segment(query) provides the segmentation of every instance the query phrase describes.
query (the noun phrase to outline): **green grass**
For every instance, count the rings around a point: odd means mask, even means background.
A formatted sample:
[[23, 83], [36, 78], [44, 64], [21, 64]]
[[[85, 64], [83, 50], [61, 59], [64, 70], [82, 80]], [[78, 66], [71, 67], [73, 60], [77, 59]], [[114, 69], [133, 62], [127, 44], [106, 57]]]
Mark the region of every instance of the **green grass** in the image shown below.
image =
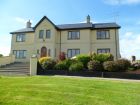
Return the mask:
[[107, 80], [91, 78], [81, 78], [69, 77], [49, 76], [36, 76], [32, 77], [0, 77], [0, 105], [140, 105], [140, 82], [133, 82], [113, 80]]

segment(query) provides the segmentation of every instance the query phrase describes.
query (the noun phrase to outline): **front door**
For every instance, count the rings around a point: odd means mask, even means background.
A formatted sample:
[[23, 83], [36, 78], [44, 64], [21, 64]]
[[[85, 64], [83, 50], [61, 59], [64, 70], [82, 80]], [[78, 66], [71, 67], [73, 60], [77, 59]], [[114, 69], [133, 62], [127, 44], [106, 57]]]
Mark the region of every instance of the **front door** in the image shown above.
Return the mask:
[[47, 55], [47, 48], [46, 47], [42, 47], [41, 50], [41, 55], [39, 56], [43, 57], [46, 57]]

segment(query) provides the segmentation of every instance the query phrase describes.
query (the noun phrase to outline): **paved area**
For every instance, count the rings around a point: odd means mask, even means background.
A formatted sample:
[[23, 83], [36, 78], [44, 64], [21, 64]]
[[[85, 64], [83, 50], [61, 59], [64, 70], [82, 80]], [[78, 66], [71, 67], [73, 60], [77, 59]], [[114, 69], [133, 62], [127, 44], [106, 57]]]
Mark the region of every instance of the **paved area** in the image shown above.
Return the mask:
[[126, 79], [112, 78], [106, 78], [92, 77], [88, 77], [74, 76], [65, 76], [59, 75], [54, 75], [58, 77], [63, 77], [70, 78], [68, 77], [77, 78], [84, 78], [82, 79], [86, 78], [90, 79], [94, 79], [107, 80], [111, 80], [122, 81], [127, 82], [125, 81], [132, 82], [140, 82], [140, 80], [130, 79]]

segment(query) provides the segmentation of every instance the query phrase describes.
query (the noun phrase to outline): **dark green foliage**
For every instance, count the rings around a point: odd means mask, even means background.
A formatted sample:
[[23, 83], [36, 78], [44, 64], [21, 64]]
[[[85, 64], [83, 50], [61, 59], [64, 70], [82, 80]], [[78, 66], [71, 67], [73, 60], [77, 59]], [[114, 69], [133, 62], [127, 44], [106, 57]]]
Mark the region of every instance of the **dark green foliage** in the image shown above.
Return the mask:
[[66, 65], [67, 66], [67, 70], [70, 66], [74, 61], [75, 60], [67, 59], [63, 61]]
[[104, 70], [109, 71], [116, 71], [116, 66], [117, 66], [115, 62], [113, 61], [107, 61], [103, 63]]
[[56, 62], [55, 61], [50, 59], [50, 60], [45, 61], [45, 63], [43, 63], [42, 67], [46, 70], [52, 70], [56, 64]]
[[98, 61], [93, 61], [95, 60], [88, 62], [88, 68], [89, 70], [98, 71], [102, 71], [103, 69], [102, 64]]
[[2, 53], [1, 55], [0, 53], [0, 57], [3, 57]]
[[100, 61], [98, 62], [102, 63], [106, 61], [113, 61], [114, 59], [113, 55], [109, 53], [104, 53], [98, 54], [94, 53], [91, 55], [91, 59], [96, 61]]
[[76, 58], [79, 62], [82, 62], [85, 68], [87, 68], [87, 64], [90, 60], [90, 56], [89, 55], [85, 55], [81, 54], [82, 55], [77, 55]]
[[74, 63], [70, 65], [69, 70], [70, 71], [79, 71], [83, 70], [84, 65], [83, 64], [82, 62], [76, 62], [78, 63]]
[[67, 70], [68, 68], [65, 61], [61, 61], [57, 63], [54, 67], [55, 70]]

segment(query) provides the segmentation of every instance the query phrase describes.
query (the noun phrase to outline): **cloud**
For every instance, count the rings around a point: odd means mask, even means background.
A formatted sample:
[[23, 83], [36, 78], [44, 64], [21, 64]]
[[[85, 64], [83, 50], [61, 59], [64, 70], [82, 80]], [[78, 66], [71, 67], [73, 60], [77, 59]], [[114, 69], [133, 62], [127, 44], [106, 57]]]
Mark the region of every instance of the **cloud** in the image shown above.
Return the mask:
[[11, 43], [11, 37], [8, 35], [0, 35], [0, 39], [2, 39], [4, 40], [1, 40], [0, 49], [0, 54], [3, 54], [4, 56], [8, 56], [10, 52], [10, 49], [11, 45], [10, 47]]
[[140, 0], [103, 0], [106, 4], [113, 5], [127, 5], [136, 4], [140, 4]]
[[121, 38], [120, 43], [120, 50], [122, 57], [129, 58], [130, 59], [132, 55], [135, 55], [137, 59], [140, 59], [140, 53], [139, 55], [140, 49], [140, 34], [136, 34], [132, 32], [126, 32], [126, 35], [125, 33], [124, 37]]
[[15, 18], [15, 19], [18, 23], [23, 24], [25, 25], [27, 21], [28, 20], [18, 17]]
[[[20, 24], [25, 26], [27, 21], [29, 21], [29, 19], [25, 19], [20, 17], [15, 17], [15, 21], [19, 23]], [[34, 21], [30, 20], [32, 24], [32, 22]]]
[[[90, 22], [95, 23], [99, 23], [96, 21], [91, 20]], [[85, 21], [79, 22], [82, 23], [87, 23], [86, 19]]]

